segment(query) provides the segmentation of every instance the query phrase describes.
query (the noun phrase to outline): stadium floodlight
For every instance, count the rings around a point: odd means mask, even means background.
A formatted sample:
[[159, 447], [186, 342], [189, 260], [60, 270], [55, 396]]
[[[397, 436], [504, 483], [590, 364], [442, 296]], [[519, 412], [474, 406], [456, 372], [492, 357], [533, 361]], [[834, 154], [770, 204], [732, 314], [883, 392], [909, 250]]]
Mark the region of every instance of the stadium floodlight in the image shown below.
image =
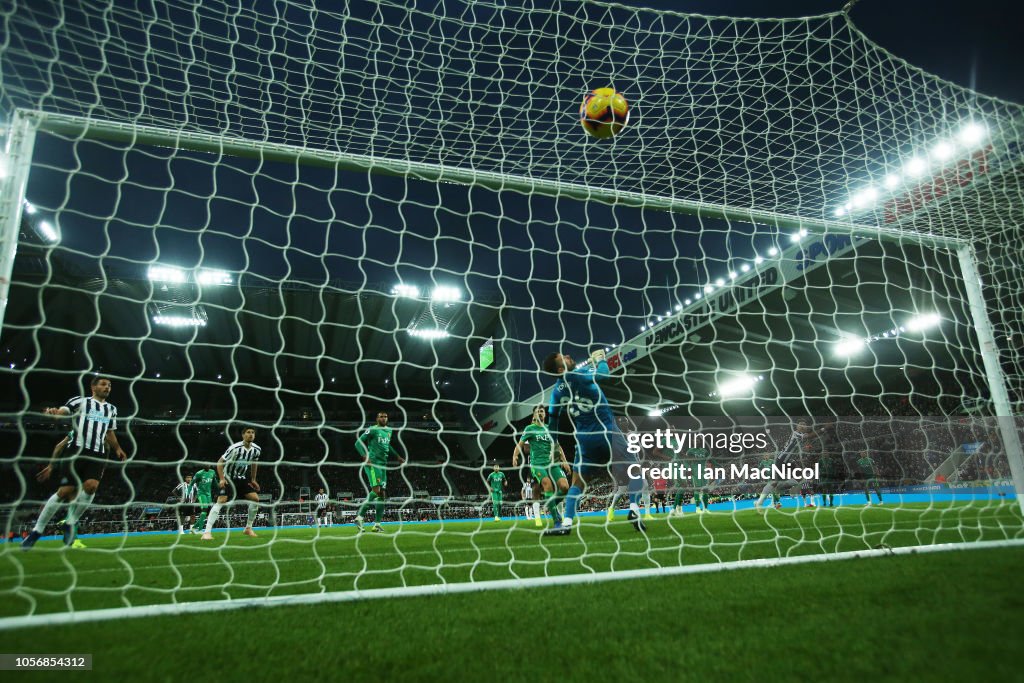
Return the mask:
[[58, 236], [56, 231], [51, 223], [47, 221], [41, 221], [38, 225], [38, 231], [47, 241], [53, 243], [58, 241]]
[[663, 316], [658, 316], [657, 318], [657, 322], [662, 322], [664, 320]]
[[759, 265], [764, 262], [764, 258], [761, 256], [756, 256], [754, 260], [755, 264]]
[[186, 280], [186, 275], [185, 271], [179, 268], [164, 266], [151, 266], [148, 270], [147, 276], [149, 280], [156, 282], [184, 283]]
[[737, 397], [750, 391], [758, 381], [756, 377], [744, 374], [732, 378], [719, 384], [717, 393], [724, 399], [728, 398]]
[[834, 352], [836, 356], [847, 357], [854, 355], [866, 346], [866, 342], [863, 338], [852, 337], [843, 340], [835, 345]]
[[152, 316], [153, 324], [176, 328], [193, 327], [205, 327], [208, 323], [200, 318], [192, 316], [176, 315], [160, 315]]
[[[712, 293], [714, 291], [714, 287], [710, 284], [709, 284], [705, 286], [703, 291], [708, 294]], [[698, 293], [698, 297], [699, 299], [699, 295]]]
[[933, 148], [931, 153], [933, 157], [941, 161], [949, 159], [954, 154], [954, 148], [948, 141], [939, 141]]
[[35, 214], [37, 210], [35, 206], [30, 202], [26, 200], [24, 203], [24, 210], [26, 214], [31, 215]]
[[213, 270], [205, 269], [198, 272], [195, 277], [196, 281], [199, 285], [227, 285], [231, 284], [233, 280], [231, 276], [227, 271], [219, 270]]
[[927, 164], [925, 160], [919, 157], [914, 157], [907, 162], [904, 168], [906, 174], [913, 177], [919, 176], [927, 170]]
[[734, 271], [730, 271], [729, 275], [729, 279], [731, 280], [735, 280], [738, 276], [736, 272]]
[[409, 334], [415, 337], [428, 340], [432, 340], [446, 338], [450, 336], [447, 331], [439, 329], [408, 329]]
[[982, 141], [987, 133], [986, 128], [982, 125], [974, 122], [970, 122], [961, 129], [958, 136], [959, 141], [966, 146], [971, 146], [976, 145]]
[[745, 263], [740, 267], [741, 272], [745, 273], [749, 271], [750, 269], [750, 265]]
[[884, 186], [888, 189], [895, 189], [900, 183], [900, 177], [895, 174], [890, 174], [885, 177], [884, 182]]
[[725, 281], [723, 278], [719, 278], [715, 280], [715, 284], [719, 287], [721, 287], [725, 285]]
[[776, 247], [772, 247], [767, 251], [768, 255], [773, 257], [777, 255], [779, 251]]
[[909, 331], [914, 332], [922, 331], [938, 325], [941, 321], [941, 317], [936, 313], [929, 313], [925, 314], [920, 314], [911, 319], [905, 324], [905, 328]]
[[461, 291], [455, 287], [445, 286], [436, 286], [431, 294], [431, 300], [435, 302], [455, 302], [461, 300]]
[[845, 214], [845, 210], [843, 207], [839, 207], [834, 210], [834, 216], [839, 217], [843, 216]]
[[393, 294], [400, 297], [411, 298], [419, 298], [420, 294], [419, 288], [413, 285], [403, 284], [399, 283], [392, 287], [391, 292]]
[[694, 297], [695, 300], [700, 300], [698, 299], [702, 298], [702, 294], [699, 292], [697, 292]]
[[676, 304], [675, 306], [675, 310], [677, 311], [681, 311], [682, 309], [682, 305], [680, 304]]
[[684, 304], [688, 306], [689, 305], [692, 303], [692, 300], [688, 298], [686, 300], [685, 298]]

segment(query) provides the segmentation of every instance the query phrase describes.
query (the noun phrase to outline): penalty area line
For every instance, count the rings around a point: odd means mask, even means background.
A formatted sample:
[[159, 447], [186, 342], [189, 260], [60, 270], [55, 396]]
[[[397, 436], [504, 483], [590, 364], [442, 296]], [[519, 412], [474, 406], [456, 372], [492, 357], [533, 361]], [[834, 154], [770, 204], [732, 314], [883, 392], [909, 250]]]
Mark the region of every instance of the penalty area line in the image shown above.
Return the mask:
[[719, 571], [727, 571], [840, 561], [863, 558], [1016, 547], [1024, 547], [1024, 539], [1003, 540], [873, 549], [792, 557], [755, 559], [713, 564], [687, 565], [677, 567], [657, 568], [485, 581], [474, 583], [434, 584], [389, 588], [343, 591], [232, 600], [219, 600], [99, 609], [79, 612], [0, 618], [0, 631], [23, 628], [75, 624], [120, 619], [229, 611], [254, 607], [266, 608], [351, 602], [363, 600], [457, 594], [493, 590], [513, 590], [542, 587], [654, 578]]

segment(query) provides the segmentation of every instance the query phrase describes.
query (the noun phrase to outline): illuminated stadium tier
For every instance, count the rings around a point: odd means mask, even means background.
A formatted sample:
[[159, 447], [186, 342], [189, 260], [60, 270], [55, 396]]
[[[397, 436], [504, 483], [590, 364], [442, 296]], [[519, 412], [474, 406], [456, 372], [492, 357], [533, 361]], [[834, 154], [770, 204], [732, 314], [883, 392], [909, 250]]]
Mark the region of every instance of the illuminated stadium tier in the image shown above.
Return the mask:
[[[28, 553], [8, 542], [0, 554], [0, 628], [52, 621], [566, 582], [888, 552], [1021, 543], [1024, 482], [1019, 416], [1024, 399], [1021, 109], [925, 75], [870, 43], [841, 13], [793, 20], [739, 20], [633, 10], [616, 5], [561, 3], [554, 12], [453, 2], [434, 12], [361, 2], [342, 14], [282, 3], [276, 16], [206, 2], [145, 9], [72, 7], [51, 14], [44, 3], [18, 2], [6, 18], [10, 39], [0, 47], [0, 95], [6, 141], [0, 172], [0, 255], [1, 519], [6, 534], [30, 536], [59, 481], [36, 479], [72, 423], [43, 412], [89, 390], [91, 377], [109, 377], [127, 464], [110, 463], [76, 530], [85, 547], [64, 552], [54, 514]], [[640, 466], [692, 465], [706, 456], [724, 473], [668, 485], [643, 534], [605, 508], [615, 488], [596, 479], [579, 502], [575, 527], [567, 537], [541, 535], [552, 519], [528, 520], [511, 454], [537, 405], [547, 405], [558, 379], [540, 372], [541, 360], [556, 350], [584, 362], [597, 347], [606, 350], [601, 389]], [[171, 497], [183, 477], [211, 467], [250, 425], [260, 447], [258, 505], [219, 508], [212, 541], [176, 532], [202, 512]], [[631, 102], [630, 125], [612, 140], [593, 139], [578, 126], [578, 102], [595, 87], [613, 87]], [[382, 471], [366, 472], [356, 442], [387, 411], [394, 455]], [[750, 472], [766, 460], [828, 469], [823, 481], [766, 488]], [[687, 452], [665, 432], [749, 436], [738, 450], [728, 438], [690, 444], [711, 452]], [[496, 501], [485, 484], [495, 462], [504, 469], [508, 486]], [[566, 418], [555, 436], [572, 458], [575, 426]], [[319, 489], [327, 493], [334, 526], [317, 514]], [[577, 416], [590, 410], [575, 394], [565, 404]], [[387, 475], [385, 502], [368, 494]], [[815, 433], [793, 441], [800, 419]]]

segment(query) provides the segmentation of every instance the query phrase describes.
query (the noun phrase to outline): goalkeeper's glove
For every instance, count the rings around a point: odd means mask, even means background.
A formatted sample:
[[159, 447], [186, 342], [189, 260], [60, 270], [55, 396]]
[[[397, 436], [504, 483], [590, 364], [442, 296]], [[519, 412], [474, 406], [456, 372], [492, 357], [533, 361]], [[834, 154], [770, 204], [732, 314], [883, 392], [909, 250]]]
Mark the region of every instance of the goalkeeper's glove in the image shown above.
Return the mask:
[[602, 349], [597, 349], [591, 353], [590, 359], [593, 365], [597, 365], [601, 361], [605, 360], [605, 351]]

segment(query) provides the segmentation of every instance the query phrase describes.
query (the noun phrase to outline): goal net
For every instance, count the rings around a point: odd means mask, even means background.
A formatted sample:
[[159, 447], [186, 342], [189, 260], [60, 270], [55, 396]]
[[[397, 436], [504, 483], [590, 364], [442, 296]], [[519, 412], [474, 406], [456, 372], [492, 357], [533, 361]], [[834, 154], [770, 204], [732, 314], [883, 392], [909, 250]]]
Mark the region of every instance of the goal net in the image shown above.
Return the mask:
[[[1018, 543], [1022, 539], [1021, 360], [1021, 108], [938, 80], [875, 46], [841, 13], [791, 20], [744, 20], [645, 11], [592, 2], [526, 9], [484, 2], [450, 3], [434, 11], [362, 1], [335, 13], [294, 2], [256, 13], [244, 3], [209, 2], [132, 8], [19, 1], [6, 17], [7, 39], [0, 47], [0, 95], [6, 144], [0, 174], [3, 423], [0, 624], [305, 600], [482, 588], [713, 568], [751, 560], [782, 562], [935, 547]], [[548, 407], [559, 379], [540, 370], [552, 351], [575, 357], [580, 378], [595, 370], [613, 420], [601, 422], [602, 439], [624, 442], [611, 469], [581, 436], [595, 404], [570, 391], [551, 430], [567, 455], [593, 465], [580, 489], [551, 504], [527, 463], [542, 446], [511, 459], [537, 405]], [[587, 137], [577, 118], [582, 95], [605, 85], [621, 91], [632, 106], [628, 128], [610, 141]], [[92, 393], [99, 379], [109, 379], [117, 436], [99, 461], [81, 450], [98, 419], [46, 414]], [[261, 451], [255, 465], [239, 467], [247, 427]], [[575, 522], [567, 535], [544, 535], [570, 514]]]

